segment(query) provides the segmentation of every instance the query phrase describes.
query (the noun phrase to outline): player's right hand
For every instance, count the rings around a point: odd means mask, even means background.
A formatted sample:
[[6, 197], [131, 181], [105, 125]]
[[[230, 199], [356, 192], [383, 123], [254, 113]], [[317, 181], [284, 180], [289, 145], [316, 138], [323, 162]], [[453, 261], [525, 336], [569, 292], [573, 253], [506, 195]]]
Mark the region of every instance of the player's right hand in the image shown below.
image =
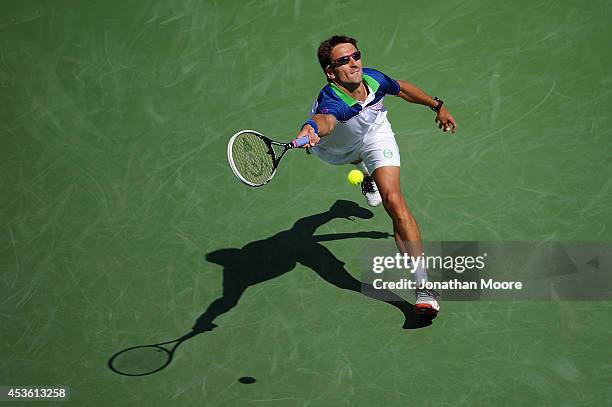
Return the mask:
[[310, 141], [309, 143], [304, 145], [303, 148], [309, 148], [314, 146], [319, 143], [320, 139], [318, 135], [319, 134], [316, 134], [312, 126], [308, 124], [306, 124], [298, 134], [297, 138], [299, 138], [303, 136], [308, 136]]

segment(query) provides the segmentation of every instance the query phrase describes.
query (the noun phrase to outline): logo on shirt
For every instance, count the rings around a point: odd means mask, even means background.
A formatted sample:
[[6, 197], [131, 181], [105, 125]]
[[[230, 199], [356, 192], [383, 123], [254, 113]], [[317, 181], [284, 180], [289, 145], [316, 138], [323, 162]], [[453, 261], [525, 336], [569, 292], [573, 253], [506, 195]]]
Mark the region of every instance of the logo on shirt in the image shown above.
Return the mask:
[[378, 102], [372, 105], [368, 106], [368, 108], [369, 108], [380, 111], [384, 110], [384, 108], [383, 99], [381, 98]]
[[383, 156], [388, 159], [392, 158], [393, 156], [393, 152], [391, 150], [387, 149], [386, 148], [383, 152]]

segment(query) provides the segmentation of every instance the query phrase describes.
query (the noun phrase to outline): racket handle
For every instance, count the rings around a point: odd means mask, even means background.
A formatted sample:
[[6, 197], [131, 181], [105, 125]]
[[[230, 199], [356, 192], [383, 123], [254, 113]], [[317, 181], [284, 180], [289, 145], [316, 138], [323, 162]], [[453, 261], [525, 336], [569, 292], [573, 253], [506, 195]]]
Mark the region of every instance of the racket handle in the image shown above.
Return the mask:
[[295, 139], [289, 143], [291, 144], [292, 148], [296, 148], [301, 147], [309, 143], [309, 136], [302, 136], [302, 137]]

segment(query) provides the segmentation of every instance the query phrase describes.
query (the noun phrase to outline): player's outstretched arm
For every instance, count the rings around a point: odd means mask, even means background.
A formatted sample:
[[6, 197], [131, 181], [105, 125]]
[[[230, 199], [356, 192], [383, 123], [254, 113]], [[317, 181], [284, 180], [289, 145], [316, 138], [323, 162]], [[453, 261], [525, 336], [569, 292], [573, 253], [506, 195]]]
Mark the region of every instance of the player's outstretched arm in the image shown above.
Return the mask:
[[[435, 108], [438, 102], [432, 97], [415, 85], [402, 80], [397, 81], [400, 86], [400, 91], [397, 96], [398, 96], [410, 103], [425, 105], [431, 108]], [[452, 128], [452, 133], [456, 133], [457, 125], [455, 120], [444, 104], [437, 113], [435, 121], [439, 125], [437, 126], [445, 131]]]
[[320, 141], [320, 137], [328, 136], [333, 130], [335, 126], [337, 121], [334, 115], [326, 114], [315, 114], [311, 119], [316, 123], [318, 132], [314, 130], [316, 129], [310, 124], [305, 124], [301, 130], [298, 134], [297, 138], [307, 135], [310, 139], [310, 143], [305, 145], [304, 147], [311, 147], [315, 145]]

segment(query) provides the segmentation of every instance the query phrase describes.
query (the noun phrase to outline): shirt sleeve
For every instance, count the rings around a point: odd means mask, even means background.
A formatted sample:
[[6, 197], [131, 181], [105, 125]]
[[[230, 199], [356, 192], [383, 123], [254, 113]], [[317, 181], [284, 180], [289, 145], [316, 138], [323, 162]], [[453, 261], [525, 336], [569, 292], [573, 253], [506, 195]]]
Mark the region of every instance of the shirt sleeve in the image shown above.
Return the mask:
[[313, 114], [328, 114], [332, 115], [339, 121], [346, 121], [349, 116], [350, 118], [350, 112], [347, 112], [348, 107], [344, 102], [337, 98], [332, 96], [330, 90], [323, 89], [320, 93], [316, 101], [313, 105], [311, 113]]
[[389, 95], [398, 95], [400, 91], [400, 87], [398, 82], [394, 79], [391, 78], [382, 72], [371, 68], [363, 68], [364, 73], [367, 74], [376, 80], [380, 84], [379, 91]]

